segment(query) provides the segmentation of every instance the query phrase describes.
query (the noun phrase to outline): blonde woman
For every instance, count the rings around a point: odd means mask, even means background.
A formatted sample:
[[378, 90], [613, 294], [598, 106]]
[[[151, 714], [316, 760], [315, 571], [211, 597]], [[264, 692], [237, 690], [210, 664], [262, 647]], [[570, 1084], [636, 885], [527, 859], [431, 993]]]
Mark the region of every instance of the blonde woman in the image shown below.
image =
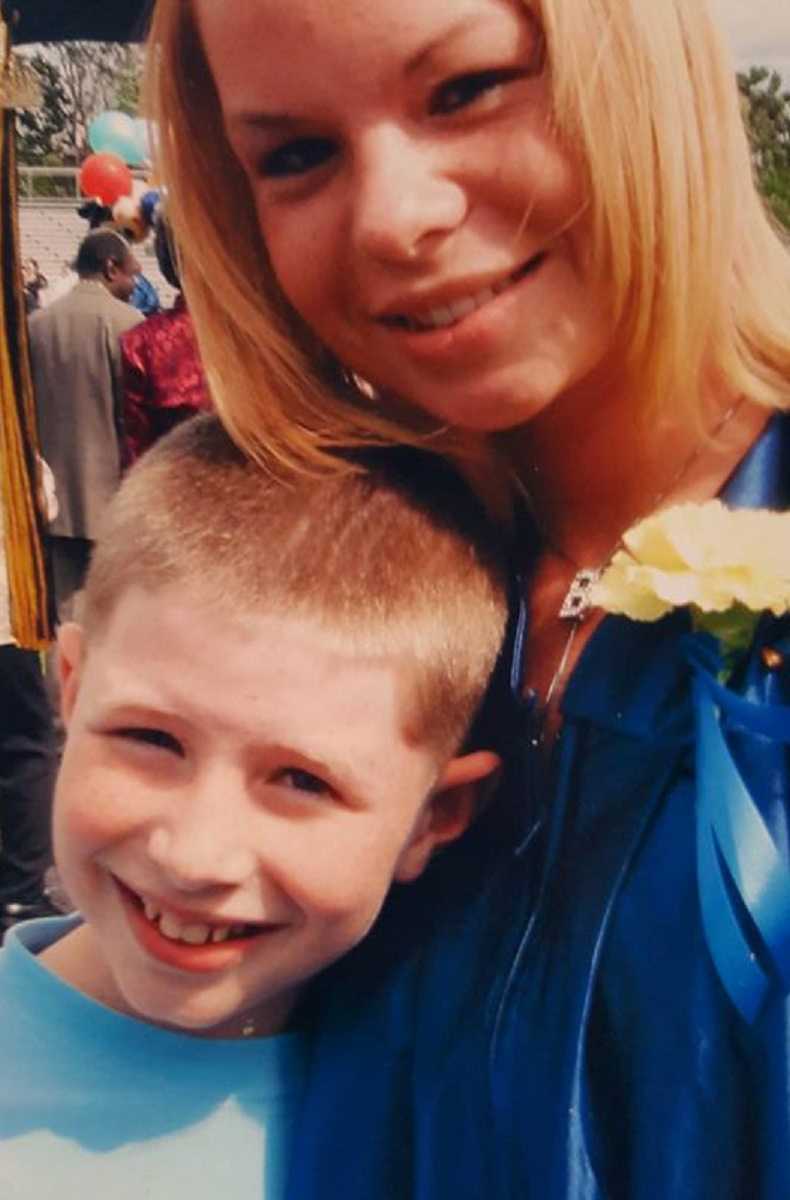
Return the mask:
[[[424, 442], [462, 462], [491, 505], [530, 509], [520, 525], [523, 590], [529, 613], [521, 682], [528, 701], [529, 779], [507, 798], [523, 829], [495, 864], [473, 848], [440, 862], [413, 941], [383, 971], [379, 1002], [356, 1012], [353, 983], [322, 1019], [292, 1181], [293, 1197], [537, 1197], [541, 1200], [785, 1199], [790, 1192], [790, 1072], [787, 1067], [790, 903], [786, 840], [788, 792], [786, 622], [765, 618], [729, 685], [751, 705], [731, 720], [708, 661], [689, 665], [685, 608], [647, 625], [590, 607], [588, 581], [611, 563], [628, 528], [657, 511], [722, 495], [731, 507], [784, 508], [790, 497], [790, 259], [755, 190], [732, 70], [703, 0], [431, 0], [348, 2], [159, 0], [153, 19], [151, 73], [171, 215], [184, 248], [182, 274], [218, 408], [242, 445], [284, 468], [331, 469], [335, 446], [374, 441]], [[694, 758], [694, 716], [739, 726], [718, 758]], [[747, 797], [751, 842], [731, 810], [708, 812], [708, 797], [727, 794], [733, 771]]]

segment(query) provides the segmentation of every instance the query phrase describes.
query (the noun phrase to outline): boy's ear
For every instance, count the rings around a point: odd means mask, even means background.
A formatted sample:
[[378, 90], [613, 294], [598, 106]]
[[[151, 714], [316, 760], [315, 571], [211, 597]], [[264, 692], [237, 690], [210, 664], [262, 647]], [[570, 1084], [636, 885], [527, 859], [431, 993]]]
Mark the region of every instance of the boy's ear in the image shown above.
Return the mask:
[[394, 877], [399, 882], [412, 882], [423, 872], [436, 848], [461, 836], [470, 825], [475, 815], [480, 795], [480, 784], [497, 772], [501, 765], [500, 757], [491, 751], [478, 751], [452, 759], [445, 767], [432, 793], [425, 803], [415, 826], [397, 862]]
[[84, 632], [81, 626], [71, 621], [59, 626], [57, 636], [57, 671], [59, 684], [61, 717], [65, 725], [68, 725], [77, 698], [84, 654]]

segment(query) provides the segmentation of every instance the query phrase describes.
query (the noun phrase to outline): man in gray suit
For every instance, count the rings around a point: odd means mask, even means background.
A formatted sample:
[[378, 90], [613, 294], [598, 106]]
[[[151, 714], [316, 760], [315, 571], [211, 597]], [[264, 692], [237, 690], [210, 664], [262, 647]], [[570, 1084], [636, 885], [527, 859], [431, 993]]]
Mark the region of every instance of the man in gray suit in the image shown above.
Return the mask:
[[127, 302], [140, 266], [122, 235], [110, 230], [96, 230], [82, 241], [74, 264], [79, 280], [69, 293], [29, 318], [30, 353], [42, 455], [54, 473], [60, 512], [48, 531], [55, 602], [60, 621], [71, 618], [73, 594], [81, 587], [100, 516], [120, 480], [121, 460], [120, 418], [122, 398], [120, 336], [143, 319]]

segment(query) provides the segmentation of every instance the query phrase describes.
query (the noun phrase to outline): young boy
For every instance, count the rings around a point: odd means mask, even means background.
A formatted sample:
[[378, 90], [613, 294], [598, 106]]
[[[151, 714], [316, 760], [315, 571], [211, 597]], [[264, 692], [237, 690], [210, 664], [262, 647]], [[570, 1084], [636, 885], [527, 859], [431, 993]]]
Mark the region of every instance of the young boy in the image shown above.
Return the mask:
[[507, 620], [505, 573], [479, 506], [442, 463], [397, 452], [370, 455], [366, 467], [330, 479], [275, 481], [239, 454], [214, 417], [186, 423], [159, 444], [130, 473], [109, 509], [86, 584], [83, 625], [62, 626], [59, 642], [62, 701], [68, 736], [55, 801], [54, 831], [57, 863], [80, 917], [31, 922], [13, 930], [0, 957], [0, 1052], [4, 1081], [0, 1110], [0, 1195], [43, 1199], [66, 1196], [280, 1198], [289, 1134], [297, 1120], [305, 1037], [288, 1025], [308, 980], [360, 942], [375, 921], [392, 883], [416, 880], [437, 848], [462, 834], [474, 815], [477, 787], [499, 764], [492, 751], [462, 749], [497, 659]]

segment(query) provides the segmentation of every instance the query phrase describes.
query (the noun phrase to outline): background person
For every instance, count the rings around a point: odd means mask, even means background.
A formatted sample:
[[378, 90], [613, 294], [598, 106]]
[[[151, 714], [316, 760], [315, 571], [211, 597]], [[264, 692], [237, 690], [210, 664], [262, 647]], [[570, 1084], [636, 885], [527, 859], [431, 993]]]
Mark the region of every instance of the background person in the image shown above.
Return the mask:
[[[686, 609], [648, 626], [584, 609], [580, 570], [606, 567], [630, 526], [660, 508], [724, 494], [731, 505], [786, 508], [790, 382], [790, 261], [754, 187], [733, 72], [703, 0], [545, 0], [529, 6], [502, 0], [386, 0], [329, 11], [319, 0], [257, 0], [229, 11], [206, 0], [158, 0], [151, 57], [170, 215], [182, 244], [186, 292], [219, 411], [248, 450], [315, 467], [333, 446], [367, 439], [420, 440], [459, 455], [493, 504], [509, 490], [526, 497], [532, 518], [519, 526], [530, 623], [525, 646], [526, 687], [533, 698], [534, 787], [518, 797], [525, 827], [515, 855], [503, 859], [499, 889], [457, 869], [468, 911], [430, 942], [417, 976], [395, 965], [377, 1008], [347, 997], [344, 1078], [350, 1109], [332, 1091], [335, 1036], [316, 1054], [295, 1158], [292, 1196], [479, 1196], [783, 1200], [790, 1192], [786, 987], [746, 888], [733, 889], [710, 858], [704, 776], [694, 765], [694, 674], [685, 658]], [[727, 747], [787, 885], [787, 626], [766, 616], [729, 689], [743, 689], [764, 730], [731, 737]], [[738, 972], [759, 976], [765, 995], [747, 1020], [721, 964], [733, 945]], [[701, 853], [717, 890], [704, 922], [696, 856]], [[369, 1044], [395, 1049], [370, 1067]], [[786, 903], [776, 915], [782, 944], [790, 914]]]
[[[128, 242], [133, 242], [137, 233], [133, 223], [128, 227], [122, 224], [114, 222], [112, 208], [95, 199], [89, 199], [79, 206], [78, 215], [88, 221], [89, 230], [110, 229], [120, 233]], [[157, 289], [138, 267], [133, 289], [128, 299], [128, 303], [147, 317], [159, 311], [161, 306]], [[145, 228], [146, 234], [148, 226], [146, 222]]]
[[[52, 862], [51, 827], [52, 798], [58, 755], [52, 712], [44, 681], [39, 651], [20, 645], [12, 626], [11, 606], [5, 540], [0, 553], [0, 943], [6, 930], [20, 920], [49, 915], [60, 911], [47, 887], [47, 871]], [[41, 475], [40, 500], [44, 520], [51, 520], [57, 512], [54, 482], [47, 466], [39, 460]]]
[[121, 352], [123, 371], [123, 419], [126, 461], [130, 463], [167, 431], [185, 419], [211, 407], [210, 397], [200, 361], [191, 318], [187, 310], [173, 256], [167, 223], [160, 217], [155, 234], [155, 248], [160, 271], [178, 294], [171, 308], [161, 311], [121, 337]]
[[161, 305], [157, 289], [139, 269], [135, 279], [134, 287], [128, 301], [130, 305], [139, 311], [145, 317], [153, 315], [160, 311]]
[[37, 261], [31, 257], [22, 261], [22, 274], [25, 309], [28, 314], [41, 306], [40, 295], [41, 291], [47, 287], [48, 281], [41, 271]]
[[[40, 653], [50, 643], [51, 635], [45, 565], [41, 540], [52, 492], [39, 457], [27, 341], [27, 310], [31, 292], [38, 296], [38, 269], [32, 261], [22, 265], [19, 244], [17, 171], [15, 157], [15, 113], [10, 107], [0, 114], [0, 239], [2, 243], [3, 276], [0, 291], [0, 941], [7, 926], [22, 915], [52, 911], [44, 875], [51, 858], [49, 822], [56, 761], [53, 724], [40, 670]], [[8, 31], [0, 15], [0, 57], [7, 68]]]
[[127, 303], [140, 267], [124, 239], [117, 233], [101, 230], [87, 235], [80, 245], [74, 265], [80, 282], [64, 296], [31, 317], [29, 324], [30, 353], [35, 401], [42, 453], [54, 473], [60, 511], [50, 527], [47, 540], [51, 561], [56, 608], [61, 621], [70, 615], [73, 595], [81, 588], [98, 522], [120, 479], [122, 399], [120, 336], [144, 319]]

